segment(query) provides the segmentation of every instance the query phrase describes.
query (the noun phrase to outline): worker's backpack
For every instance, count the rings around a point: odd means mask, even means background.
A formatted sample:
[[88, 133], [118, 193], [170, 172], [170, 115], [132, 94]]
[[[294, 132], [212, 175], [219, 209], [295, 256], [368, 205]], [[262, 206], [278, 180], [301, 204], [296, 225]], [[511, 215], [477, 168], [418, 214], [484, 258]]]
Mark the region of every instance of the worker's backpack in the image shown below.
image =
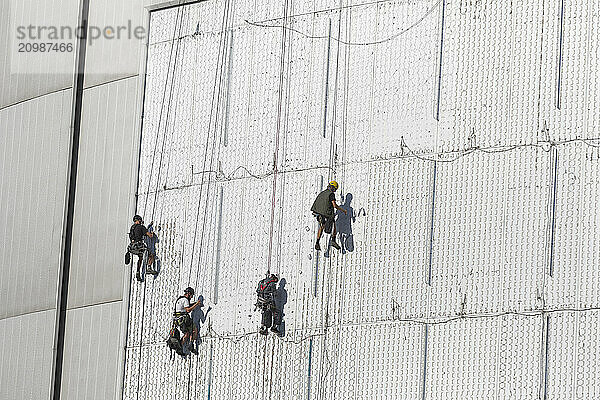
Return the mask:
[[178, 330], [175, 326], [170, 330], [169, 334], [169, 338], [167, 340], [167, 346], [171, 351], [171, 355], [174, 350], [178, 355], [184, 356], [183, 346], [182, 346], [180, 338], [180, 334], [179, 329]]
[[147, 249], [146, 245], [143, 241], [139, 241], [137, 242], [133, 242], [128, 245], [128, 252], [135, 255], [142, 256]]
[[260, 281], [256, 290], [258, 297], [257, 302], [255, 305], [257, 308], [265, 310], [273, 307], [274, 303], [274, 289], [273, 284], [277, 281], [270, 278], [267, 278]]

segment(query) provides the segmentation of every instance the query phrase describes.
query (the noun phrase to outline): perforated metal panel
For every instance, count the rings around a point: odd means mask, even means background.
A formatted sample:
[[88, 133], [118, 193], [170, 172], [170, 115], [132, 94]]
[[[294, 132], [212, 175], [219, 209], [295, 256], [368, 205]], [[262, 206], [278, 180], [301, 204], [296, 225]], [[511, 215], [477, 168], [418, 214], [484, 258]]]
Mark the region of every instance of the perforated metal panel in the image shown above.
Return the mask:
[[[598, 49], [596, 4], [578, 2], [404, 1], [368, 3], [294, 2], [204, 2], [152, 13], [140, 175], [138, 212], [161, 225], [161, 275], [132, 285], [125, 398], [290, 399], [576, 399], [597, 397], [597, 262], [596, 207], [598, 147], [595, 74]], [[164, 343], [175, 298], [189, 284], [206, 300], [199, 356], [176, 357], [167, 375], [159, 373], [168, 356]], [[256, 284], [268, 270], [285, 278], [284, 336], [258, 335], [259, 315], [253, 308]], [[334, 178], [342, 184], [336, 198], [351, 214], [338, 214], [337, 226], [343, 250], [314, 251], [317, 224], [309, 209], [315, 196]]]

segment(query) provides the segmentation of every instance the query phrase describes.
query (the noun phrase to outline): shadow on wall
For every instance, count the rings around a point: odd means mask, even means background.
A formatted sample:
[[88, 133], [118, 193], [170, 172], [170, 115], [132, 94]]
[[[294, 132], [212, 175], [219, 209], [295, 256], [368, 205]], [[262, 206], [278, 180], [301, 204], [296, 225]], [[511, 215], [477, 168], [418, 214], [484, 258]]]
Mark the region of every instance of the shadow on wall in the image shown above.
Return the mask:
[[353, 197], [352, 193], [347, 193], [343, 198], [343, 203], [339, 205], [348, 212], [346, 214], [338, 210], [336, 213], [337, 214], [336, 225], [337, 232], [339, 235], [341, 250], [342, 254], [354, 251], [354, 242], [353, 238], [352, 225], [356, 220], [356, 215], [351, 204]]
[[201, 294], [196, 301], [200, 302], [200, 306], [191, 311], [191, 316], [192, 320], [198, 331], [199, 332], [202, 324], [204, 324], [211, 309], [210, 307], [205, 311], [203, 310], [204, 304], [204, 298]]
[[284, 316], [285, 318], [284, 308], [288, 298], [288, 294], [285, 288], [286, 282], [286, 278], [281, 278], [279, 281], [279, 285], [275, 294], [275, 306], [279, 312], [281, 316], [281, 321], [279, 327], [280, 334], [281, 336], [285, 335], [285, 321]]

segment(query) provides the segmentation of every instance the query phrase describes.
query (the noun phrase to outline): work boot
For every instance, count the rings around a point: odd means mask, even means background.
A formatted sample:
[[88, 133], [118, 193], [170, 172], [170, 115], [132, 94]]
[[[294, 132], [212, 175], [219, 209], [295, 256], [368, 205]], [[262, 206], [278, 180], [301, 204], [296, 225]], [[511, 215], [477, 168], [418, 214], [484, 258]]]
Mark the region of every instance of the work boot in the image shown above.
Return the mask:
[[191, 353], [196, 354], [194, 355], [198, 355], [198, 351], [195, 347], [194, 345], [190, 345], [189, 349]]
[[125, 265], [129, 265], [131, 261], [131, 254], [128, 252], [126, 252], [125, 255]]
[[315, 250], [320, 251], [321, 249], [319, 241], [317, 241], [315, 245]]
[[274, 325], [271, 329], [271, 331], [275, 334], [279, 335], [280, 333], [279, 329], [275, 326]]
[[338, 250], [342, 249], [341, 248], [339, 244], [334, 240], [331, 241], [331, 246]]
[[260, 327], [259, 333], [262, 335], [267, 335], [268, 331], [266, 325], [265, 327], [264, 325]]
[[136, 279], [140, 282], [144, 281], [143, 280], [141, 276], [140, 272], [137, 272], [136, 275]]

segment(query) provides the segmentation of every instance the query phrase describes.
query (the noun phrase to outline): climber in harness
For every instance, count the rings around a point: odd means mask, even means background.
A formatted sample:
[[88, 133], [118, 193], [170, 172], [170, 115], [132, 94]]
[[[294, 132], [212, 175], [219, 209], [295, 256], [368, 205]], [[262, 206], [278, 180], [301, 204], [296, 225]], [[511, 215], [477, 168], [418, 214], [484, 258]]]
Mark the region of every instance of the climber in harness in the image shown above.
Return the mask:
[[[147, 248], [147, 258], [146, 273], [156, 276], [158, 275], [158, 270], [156, 265], [159, 264], [156, 254], [156, 246], [159, 240], [157, 235], [154, 231], [153, 221], [147, 227], [148, 234], [152, 235], [151, 236], [143, 238]], [[160, 225], [157, 229], [160, 230]]]
[[275, 296], [276, 297], [278, 277], [274, 274], [267, 274], [266, 278], [262, 279], [259, 283], [256, 291], [258, 296], [257, 303], [255, 304], [256, 308], [261, 310], [262, 314], [261, 326], [259, 332], [261, 335], [267, 335], [268, 331], [267, 331], [270, 327], [272, 332], [279, 335], [280, 333], [279, 327], [280, 327], [282, 320], [282, 311], [276, 307]]
[[334, 209], [339, 210], [345, 214], [347, 214], [346, 210], [337, 205], [335, 198], [335, 192], [339, 186], [337, 182], [333, 180], [328, 185], [326, 189], [319, 194], [312, 205], [311, 209], [319, 224], [315, 247], [316, 250], [321, 250], [320, 243], [320, 239], [324, 231], [329, 234], [331, 234], [331, 246], [339, 250], [340, 248], [336, 241], [336, 233]]
[[146, 237], [152, 238], [153, 234], [147, 230], [147, 229], [143, 224], [142, 216], [136, 215], [133, 218], [133, 224], [130, 229], [129, 235], [130, 241], [125, 257], [125, 264], [129, 264], [131, 260], [131, 254], [137, 255], [138, 257], [136, 277], [138, 281], [143, 281], [140, 272], [144, 254], [147, 250], [147, 246], [143, 239]]
[[180, 342], [181, 348], [183, 348], [190, 339], [189, 348], [191, 352], [197, 355], [199, 351], [193, 346], [197, 339], [197, 329], [189, 313], [191, 313], [196, 307], [201, 306], [201, 301], [198, 301], [192, 304], [190, 301], [194, 294], [194, 288], [189, 287], [184, 290], [184, 295], [180, 297], [176, 300], [172, 331], [171, 329], [170, 339], [174, 336], [179, 336], [173, 331], [179, 329], [183, 333], [183, 337]]

